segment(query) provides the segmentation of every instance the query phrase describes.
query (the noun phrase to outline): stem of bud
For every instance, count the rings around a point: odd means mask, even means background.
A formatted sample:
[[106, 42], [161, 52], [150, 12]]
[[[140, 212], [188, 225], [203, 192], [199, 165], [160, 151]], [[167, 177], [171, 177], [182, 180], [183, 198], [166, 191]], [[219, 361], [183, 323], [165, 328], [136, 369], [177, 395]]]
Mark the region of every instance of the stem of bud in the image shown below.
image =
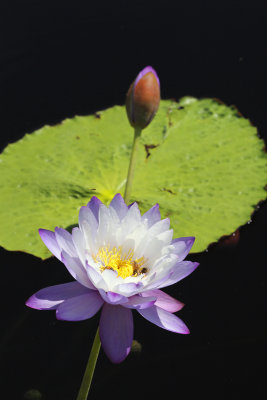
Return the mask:
[[142, 129], [137, 127], [136, 127], [134, 132], [134, 136], [130, 161], [129, 165], [127, 178], [124, 196], [125, 203], [128, 204], [130, 200], [132, 185], [136, 160], [138, 145], [141, 134]]

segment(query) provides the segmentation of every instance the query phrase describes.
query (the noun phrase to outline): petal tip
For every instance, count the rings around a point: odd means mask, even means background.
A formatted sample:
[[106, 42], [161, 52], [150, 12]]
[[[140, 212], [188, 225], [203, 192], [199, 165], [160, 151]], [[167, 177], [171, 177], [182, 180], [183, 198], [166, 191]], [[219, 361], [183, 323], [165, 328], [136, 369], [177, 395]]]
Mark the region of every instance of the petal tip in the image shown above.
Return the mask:
[[179, 332], [181, 334], [186, 334], [184, 335], [190, 334], [190, 331], [188, 327], [185, 327], [183, 331]]
[[160, 83], [159, 78], [156, 71], [155, 70], [152, 66], [147, 66], [141, 70], [137, 76], [136, 80], [135, 81], [135, 87], [141, 78], [142, 79], [146, 74], [151, 72], [155, 77], [160, 88]]
[[56, 319], [62, 321], [63, 319], [60, 315], [58, 308], [56, 311]]
[[54, 232], [46, 229], [41, 228], [37, 230], [39, 231], [38, 232], [42, 240], [44, 241], [44, 240], [47, 236], [52, 234], [53, 236], [54, 234]]
[[118, 198], [122, 200], [124, 203], [124, 200], [121, 194], [119, 193], [117, 193], [113, 198], [113, 199]]
[[119, 364], [125, 360], [129, 354], [131, 349], [131, 347], [129, 347], [128, 349], [127, 347], [126, 354], [124, 356], [119, 358], [115, 357], [115, 358], [110, 355], [108, 355], [108, 357], [113, 364]]
[[25, 301], [25, 305], [30, 308], [37, 310], [45, 310], [50, 308], [45, 308], [40, 305], [40, 303], [36, 297], [34, 293], [32, 296]]
[[28, 307], [35, 309], [37, 309], [34, 303], [34, 295], [32, 296], [25, 301], [25, 305]]
[[101, 200], [97, 197], [96, 196], [92, 196], [92, 197], [89, 202], [88, 201], [87, 207], [93, 204], [102, 204]]
[[77, 231], [79, 231], [79, 227], [75, 226], [77, 227], [73, 227], [72, 230], [72, 234]]

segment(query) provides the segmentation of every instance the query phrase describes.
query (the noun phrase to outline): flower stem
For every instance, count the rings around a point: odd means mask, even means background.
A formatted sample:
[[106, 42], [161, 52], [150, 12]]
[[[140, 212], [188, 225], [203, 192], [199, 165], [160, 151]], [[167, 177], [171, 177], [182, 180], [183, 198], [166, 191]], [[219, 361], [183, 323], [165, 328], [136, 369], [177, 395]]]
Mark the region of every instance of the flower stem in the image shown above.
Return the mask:
[[133, 179], [137, 153], [139, 138], [140, 138], [142, 129], [140, 128], [135, 128], [131, 156], [129, 165], [127, 178], [124, 196], [125, 204], [129, 203], [130, 199], [131, 192]]
[[101, 345], [99, 334], [99, 327], [96, 332], [96, 333], [93, 344], [87, 364], [86, 368], [80, 388], [78, 395], [76, 400], [86, 400], [88, 395], [92, 380], [97, 360], [99, 352]]

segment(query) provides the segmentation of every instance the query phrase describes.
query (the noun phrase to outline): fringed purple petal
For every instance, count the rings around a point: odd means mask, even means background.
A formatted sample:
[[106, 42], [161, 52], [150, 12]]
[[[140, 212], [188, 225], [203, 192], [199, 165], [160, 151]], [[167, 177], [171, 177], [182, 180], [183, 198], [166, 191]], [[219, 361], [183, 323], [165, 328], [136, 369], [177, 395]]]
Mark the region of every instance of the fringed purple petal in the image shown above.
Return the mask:
[[114, 363], [120, 363], [126, 358], [130, 351], [133, 339], [133, 319], [131, 310], [118, 305], [116, 306], [105, 303], [101, 315], [99, 329], [100, 337], [103, 349], [110, 360]]
[[56, 239], [55, 234], [55, 233], [49, 230], [43, 229], [39, 229], [39, 234], [42, 240], [46, 246], [51, 252], [51, 253], [61, 261], [61, 250]]
[[81, 285], [77, 281], [68, 283], [47, 287], [38, 291], [33, 295], [26, 301], [26, 305], [32, 308], [40, 310], [49, 310], [56, 309], [64, 300], [92, 292], [89, 289]]
[[164, 310], [154, 305], [154, 306], [150, 307], [150, 308], [138, 310], [139, 313], [146, 319], [156, 325], [164, 329], [177, 333], [186, 334], [190, 334], [189, 330], [183, 321], [175, 315]]
[[167, 294], [160, 290], [156, 289], [152, 290], [150, 290], [140, 293], [141, 296], [145, 298], [149, 298], [153, 295], [156, 299], [155, 306], [159, 307], [169, 312], [173, 313], [178, 311], [182, 309], [184, 305], [183, 303], [179, 301]]
[[99, 309], [100, 309], [104, 302], [103, 300], [97, 291], [90, 291], [89, 293], [85, 294], [65, 300], [57, 309], [56, 314], [57, 319], [61, 320], [72, 321], [78, 321], [88, 319], [95, 315]]

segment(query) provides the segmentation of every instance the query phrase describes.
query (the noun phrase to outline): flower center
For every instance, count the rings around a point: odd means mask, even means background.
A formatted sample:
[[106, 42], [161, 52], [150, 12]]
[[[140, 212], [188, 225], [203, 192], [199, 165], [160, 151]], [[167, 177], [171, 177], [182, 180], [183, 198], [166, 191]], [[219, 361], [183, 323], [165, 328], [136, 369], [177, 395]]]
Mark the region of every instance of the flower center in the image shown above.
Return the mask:
[[110, 249], [110, 246], [103, 246], [99, 249], [97, 254], [93, 256], [94, 261], [99, 264], [100, 270], [103, 271], [107, 269], [113, 270], [118, 272], [118, 276], [122, 277], [124, 279], [130, 276], [135, 277], [144, 274], [148, 271], [148, 268], [146, 267], [147, 261], [144, 257], [134, 259], [134, 252], [132, 249], [127, 252], [123, 252], [122, 247], [114, 247]]

